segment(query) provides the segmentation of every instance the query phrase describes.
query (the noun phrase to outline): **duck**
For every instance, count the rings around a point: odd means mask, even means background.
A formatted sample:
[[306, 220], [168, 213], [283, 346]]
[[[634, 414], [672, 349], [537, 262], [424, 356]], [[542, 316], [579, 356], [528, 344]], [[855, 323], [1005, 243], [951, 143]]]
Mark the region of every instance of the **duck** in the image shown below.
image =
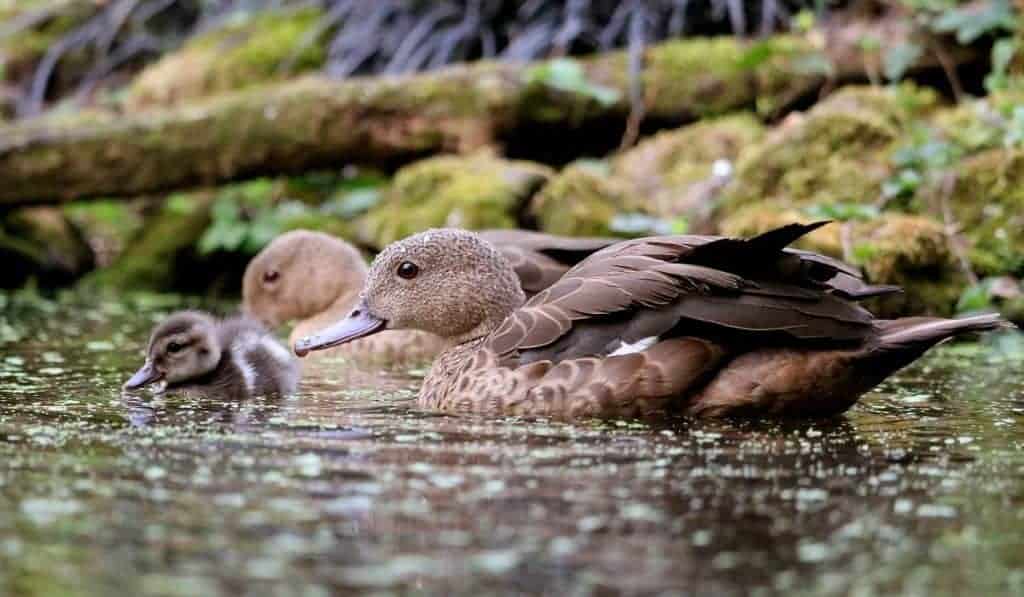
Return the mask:
[[243, 315], [218, 320], [206, 312], [187, 310], [171, 314], [154, 328], [147, 346], [145, 363], [122, 387], [128, 391], [154, 385], [158, 392], [181, 390], [207, 396], [241, 399], [265, 395], [290, 395], [296, 390], [299, 378], [298, 362], [288, 349], [276, 340], [271, 333], [256, 320]]
[[751, 238], [687, 235], [650, 237], [619, 242], [588, 256], [552, 285], [527, 300], [508, 261], [493, 245], [474, 233], [453, 229], [434, 229], [394, 243], [379, 254], [370, 267], [359, 302], [347, 317], [321, 332], [299, 340], [293, 348], [299, 356], [387, 330], [418, 329], [446, 338], [450, 346], [437, 357], [419, 389], [418, 406], [431, 410], [561, 418], [654, 416], [675, 413], [700, 417], [831, 417], [847, 411], [860, 396], [940, 342], [963, 333], [993, 330], [1010, 325], [994, 313], [956, 319], [913, 317], [889, 320], [876, 319], [859, 301], [900, 291], [895, 286], [870, 286], [848, 264], [788, 245], [827, 222], [787, 225]]
[[[327, 326], [347, 314], [355, 304], [367, 274], [367, 263], [357, 248], [342, 239], [320, 232], [300, 229], [287, 232], [277, 237], [250, 261], [243, 276], [242, 311], [273, 329], [289, 321], [298, 320], [289, 337], [290, 344]], [[516, 272], [521, 287], [528, 296], [538, 293], [558, 280], [570, 267], [595, 251], [615, 243], [617, 238], [571, 238], [524, 230], [482, 230], [481, 237], [496, 245]], [[364, 363], [371, 362], [399, 365], [430, 362], [445, 346], [444, 339], [434, 334], [415, 330], [383, 331], [374, 337], [355, 341], [327, 352]]]

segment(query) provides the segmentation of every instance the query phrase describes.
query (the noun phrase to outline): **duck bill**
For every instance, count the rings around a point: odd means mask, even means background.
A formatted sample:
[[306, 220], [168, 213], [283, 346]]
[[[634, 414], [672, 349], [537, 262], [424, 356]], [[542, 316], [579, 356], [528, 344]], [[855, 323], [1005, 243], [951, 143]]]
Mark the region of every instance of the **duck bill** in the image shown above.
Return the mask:
[[371, 335], [384, 329], [386, 321], [372, 314], [360, 303], [346, 318], [315, 334], [299, 339], [294, 346], [294, 353], [302, 358], [312, 351], [323, 350], [349, 342], [353, 340]]
[[137, 371], [122, 387], [126, 390], [132, 390], [140, 388], [158, 381], [162, 378], [162, 374], [155, 369], [150, 361], [147, 361], [144, 366]]

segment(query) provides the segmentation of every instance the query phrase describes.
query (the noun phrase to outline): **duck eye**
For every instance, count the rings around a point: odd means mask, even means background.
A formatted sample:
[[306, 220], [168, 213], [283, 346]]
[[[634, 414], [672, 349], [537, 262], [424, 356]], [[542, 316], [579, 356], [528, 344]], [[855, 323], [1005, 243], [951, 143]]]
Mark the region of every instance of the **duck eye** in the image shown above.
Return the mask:
[[183, 348], [181, 344], [174, 342], [172, 342], [167, 345], [167, 351], [171, 353], [177, 353]]
[[280, 276], [279, 272], [276, 270], [269, 270], [263, 273], [263, 281], [266, 283], [272, 283], [278, 280]]
[[397, 272], [398, 276], [405, 279], [411, 279], [417, 276], [419, 272], [419, 267], [413, 263], [407, 261], [401, 263], [398, 267]]

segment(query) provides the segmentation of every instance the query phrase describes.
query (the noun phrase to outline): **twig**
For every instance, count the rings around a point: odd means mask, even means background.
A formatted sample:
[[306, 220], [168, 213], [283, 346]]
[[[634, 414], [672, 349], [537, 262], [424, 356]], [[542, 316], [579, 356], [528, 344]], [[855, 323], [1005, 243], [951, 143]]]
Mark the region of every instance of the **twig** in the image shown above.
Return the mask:
[[962, 227], [956, 220], [951, 208], [950, 200], [957, 181], [957, 174], [953, 172], [947, 172], [942, 176], [938, 197], [944, 225], [943, 230], [952, 251], [957, 259], [962, 272], [970, 283], [974, 285], [978, 283], [979, 279], [972, 269], [963, 238], [960, 234]]
[[644, 66], [644, 56], [646, 21], [646, 11], [644, 7], [643, 0], [639, 0], [635, 5], [630, 22], [628, 58], [630, 105], [630, 111], [627, 121], [627, 125], [620, 143], [620, 150], [628, 148], [635, 143], [639, 135], [639, 128], [645, 113], [644, 91], [642, 74]]
[[929, 46], [935, 54], [944, 73], [951, 85], [954, 97], [957, 103], [961, 102], [965, 95], [954, 64], [948, 52], [933, 41], [929, 39]]

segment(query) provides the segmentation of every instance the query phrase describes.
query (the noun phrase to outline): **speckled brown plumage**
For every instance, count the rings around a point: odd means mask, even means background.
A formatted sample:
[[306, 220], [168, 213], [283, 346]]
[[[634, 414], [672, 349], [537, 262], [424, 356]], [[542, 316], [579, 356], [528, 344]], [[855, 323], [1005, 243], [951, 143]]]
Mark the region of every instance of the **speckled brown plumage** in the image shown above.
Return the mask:
[[[243, 279], [243, 310], [270, 327], [276, 327], [293, 320], [297, 320], [290, 334], [290, 343], [317, 332], [346, 315], [352, 308], [365, 280], [367, 268], [363, 258], [353, 246], [343, 240], [320, 232], [296, 230], [280, 235], [249, 263]], [[525, 292], [530, 296], [554, 283], [571, 267], [590, 254], [616, 241], [605, 238], [570, 238], [519, 230], [492, 230], [480, 232], [481, 236], [499, 247], [514, 269]], [[365, 363], [407, 364], [429, 362], [447, 345], [439, 336], [416, 330], [385, 331], [323, 352]]]
[[[371, 267], [356, 314], [315, 338], [300, 341], [295, 350], [300, 353], [383, 329], [420, 329], [448, 337], [453, 345], [436, 360], [420, 391], [420, 404], [431, 409], [567, 417], [592, 416], [633, 416], [675, 410], [702, 416], [749, 415], [831, 415], [845, 411], [859, 396], [941, 340], [963, 332], [988, 330], [1005, 324], [997, 315], [986, 315], [956, 320], [913, 318], [890, 321], [877, 320], [855, 301], [899, 289], [866, 285], [851, 267], [820, 255], [789, 249], [786, 245], [819, 225], [789, 225], [750, 239], [697, 236], [652, 237], [619, 243], [594, 253], [526, 303], [505, 257], [478, 236], [459, 230], [433, 230], [396, 243], [381, 253]], [[409, 280], [395, 274], [404, 263], [416, 264], [418, 274]]]

